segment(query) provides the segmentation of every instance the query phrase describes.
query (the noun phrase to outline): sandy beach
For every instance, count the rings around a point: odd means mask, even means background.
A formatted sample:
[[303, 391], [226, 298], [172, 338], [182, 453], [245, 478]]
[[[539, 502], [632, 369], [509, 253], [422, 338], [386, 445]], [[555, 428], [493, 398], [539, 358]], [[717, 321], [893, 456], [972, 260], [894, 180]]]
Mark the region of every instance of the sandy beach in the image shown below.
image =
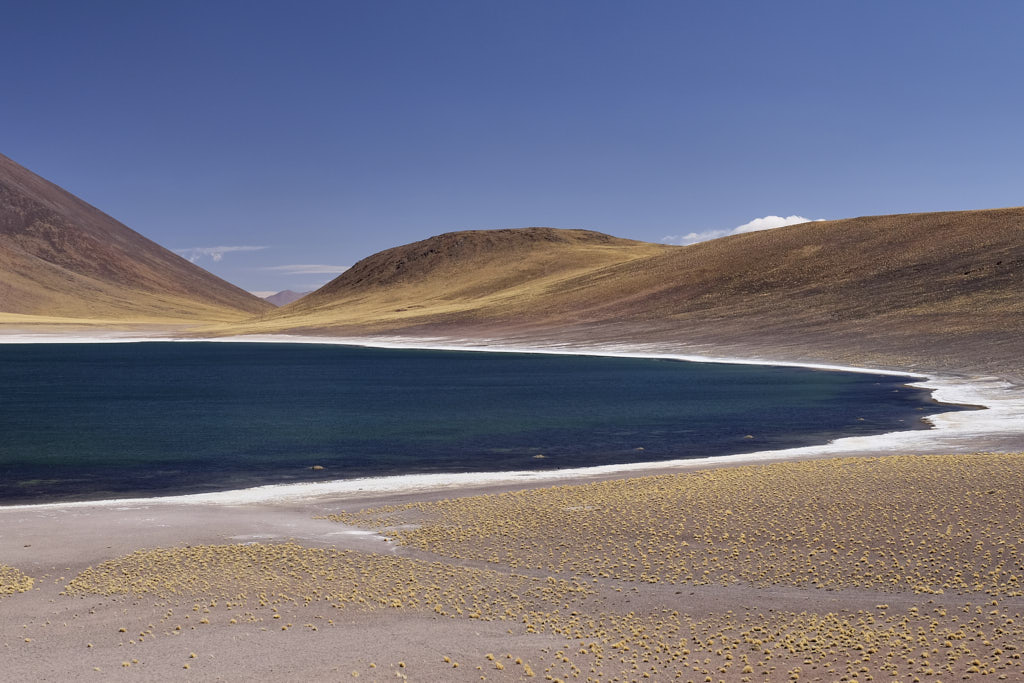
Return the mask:
[[[174, 498], [0, 508], [0, 639], [10, 680], [348, 680], [696, 680], [1022, 680], [1020, 643], [1024, 641], [1024, 513], [1020, 484], [1024, 470], [1021, 390], [1008, 379], [936, 373], [921, 379], [940, 401], [986, 405], [986, 410], [941, 414], [933, 430], [846, 439], [824, 446], [714, 459], [546, 473], [408, 477], [274, 487]], [[371, 343], [496, 349], [470, 340], [377, 339]], [[668, 349], [547, 347], [545, 351], [655, 355]]]

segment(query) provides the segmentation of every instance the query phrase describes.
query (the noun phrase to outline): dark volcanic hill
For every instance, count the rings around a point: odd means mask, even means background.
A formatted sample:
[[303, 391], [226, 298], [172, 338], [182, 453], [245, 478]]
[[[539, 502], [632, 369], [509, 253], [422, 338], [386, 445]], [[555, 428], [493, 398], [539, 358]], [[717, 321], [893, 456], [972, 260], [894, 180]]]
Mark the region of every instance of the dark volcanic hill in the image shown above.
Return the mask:
[[270, 328], [352, 334], [385, 333], [501, 338], [521, 341], [558, 340], [597, 344], [623, 341], [679, 344], [706, 353], [762, 353], [773, 356], [909, 367], [1021, 367], [1024, 344], [1024, 208], [879, 216], [805, 224], [732, 236], [681, 248], [634, 242], [589, 232], [534, 229], [451, 233], [380, 253], [364, 260], [316, 292], [268, 317]]
[[188, 321], [237, 320], [272, 309], [271, 305], [213, 275], [142, 236], [97, 209], [0, 154], [0, 312], [53, 317], [100, 319], [107, 321], [164, 320]]

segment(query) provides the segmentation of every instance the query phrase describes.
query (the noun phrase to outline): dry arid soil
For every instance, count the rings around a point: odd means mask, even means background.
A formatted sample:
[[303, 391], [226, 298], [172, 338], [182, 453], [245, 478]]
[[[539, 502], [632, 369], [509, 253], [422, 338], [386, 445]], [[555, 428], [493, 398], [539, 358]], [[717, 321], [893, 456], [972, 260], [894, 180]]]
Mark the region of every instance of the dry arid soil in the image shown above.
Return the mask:
[[[0, 646], [5, 680], [302, 680], [901, 681], [1024, 680], [1024, 437], [1002, 434], [997, 454], [983, 438], [938, 456], [924, 452], [682, 469], [654, 476], [575, 480], [559, 486], [365, 493], [252, 502], [130, 501], [100, 504], [0, 508]], [[255, 333], [424, 338], [442, 342], [575, 348], [583, 346], [852, 365], [954, 375], [963, 383], [987, 374], [1006, 380], [1004, 396], [1019, 395], [1024, 378], [1024, 208], [881, 216], [800, 225], [680, 247], [634, 242], [587, 231], [543, 228], [449, 233], [368, 257], [318, 292], [278, 309], [202, 271], [4, 157], [0, 157], [0, 332], [220, 336]]]
[[1019, 482], [1024, 473], [1024, 453], [828, 459], [733, 467], [451, 498], [424, 496], [365, 507], [359, 499], [229, 508], [132, 504], [129, 509], [3, 510], [0, 550], [18, 566], [0, 568], [0, 641], [8, 671], [22, 680], [245, 680], [651, 680], [734, 681], [793, 680], [1020, 680], [1024, 675], [1024, 509]]

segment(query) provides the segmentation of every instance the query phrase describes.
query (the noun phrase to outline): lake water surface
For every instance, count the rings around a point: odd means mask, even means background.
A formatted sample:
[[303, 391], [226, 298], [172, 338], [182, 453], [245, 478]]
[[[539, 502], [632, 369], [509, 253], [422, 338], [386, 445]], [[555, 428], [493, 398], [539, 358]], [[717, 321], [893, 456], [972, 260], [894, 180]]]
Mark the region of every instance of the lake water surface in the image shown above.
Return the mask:
[[920, 417], [956, 408], [936, 405], [925, 391], [908, 388], [900, 377], [794, 368], [609, 357], [364, 348], [332, 345], [182, 342], [102, 344], [0, 344], [0, 504], [165, 495], [243, 488], [264, 484], [432, 472], [469, 472], [549, 469], [714, 456], [825, 443], [834, 438], [925, 427]]

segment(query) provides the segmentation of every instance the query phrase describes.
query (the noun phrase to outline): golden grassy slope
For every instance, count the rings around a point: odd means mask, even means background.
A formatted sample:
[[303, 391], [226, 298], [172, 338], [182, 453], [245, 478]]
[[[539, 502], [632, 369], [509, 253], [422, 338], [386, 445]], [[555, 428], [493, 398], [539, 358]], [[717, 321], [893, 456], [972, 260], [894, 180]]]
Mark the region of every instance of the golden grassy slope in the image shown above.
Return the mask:
[[147, 239], [83, 201], [0, 155], [0, 311], [15, 314], [122, 321], [228, 321], [242, 319], [272, 308], [268, 303], [222, 280]]
[[524, 343], [553, 340], [593, 345], [614, 342], [707, 345], [717, 352], [931, 370], [952, 368], [1024, 378], [1024, 296], [1024, 208], [879, 216], [813, 223], [728, 237], [683, 248], [632, 241], [588, 231], [541, 228], [457, 232], [390, 249], [362, 260], [322, 289], [279, 309], [226, 283], [145, 238], [0, 155], [0, 313], [21, 315], [25, 325], [51, 319], [78, 325], [84, 319], [100, 325], [205, 323], [204, 333], [309, 332], [348, 335], [379, 333], [514, 339]]
[[[289, 320], [304, 315], [337, 324], [373, 323], [377, 325], [492, 319], [508, 315], [536, 322], [577, 322], [775, 318], [772, 326], [802, 328], [826, 327], [893, 316], [948, 324], [951, 313], [962, 317], [957, 325], [993, 324], [998, 316], [1012, 316], [1016, 324], [1024, 306], [1024, 209], [997, 210], [868, 217], [801, 225], [734, 236], [682, 248], [630, 242], [592, 233], [537, 230], [455, 233], [385, 252], [365, 261], [281, 314]], [[402, 267], [413, 272], [402, 278]]]
[[951, 366], [969, 360], [1019, 366], [1024, 318], [1024, 208], [881, 216], [812, 223], [728, 237], [685, 247], [629, 242], [590, 232], [534, 229], [453, 233], [387, 251], [367, 259], [314, 294], [269, 315], [262, 325], [244, 326], [245, 331], [328, 331], [342, 334], [393, 333], [573, 339], [580, 342], [657, 341], [699, 343], [752, 342], [781, 352], [792, 346], [820, 350], [823, 357], [854, 362], [868, 358], [877, 363]]
[[809, 327], [824, 326], [896, 316], [905, 320], [935, 318], [948, 325], [948, 315], [971, 316], [1018, 316], [1024, 311], [1024, 302], [1017, 295], [1024, 284], [1024, 208], [881, 216], [804, 224], [780, 229], [745, 234], [695, 245], [642, 263], [643, 271], [618, 272], [619, 278], [633, 281], [644, 296], [644, 305], [634, 311], [633, 318], [680, 318], [705, 313], [716, 316], [778, 316], [780, 326]]
[[564, 283], [601, 269], [662, 253], [672, 247], [621, 239], [590, 231], [530, 228], [514, 230], [471, 231], [449, 233], [378, 253], [358, 263], [318, 291], [267, 316], [269, 327], [320, 325], [359, 325], [383, 329], [440, 320], [481, 320], [508, 321], [509, 316], [533, 316], [535, 310], [542, 310], [554, 293], [562, 291]]

